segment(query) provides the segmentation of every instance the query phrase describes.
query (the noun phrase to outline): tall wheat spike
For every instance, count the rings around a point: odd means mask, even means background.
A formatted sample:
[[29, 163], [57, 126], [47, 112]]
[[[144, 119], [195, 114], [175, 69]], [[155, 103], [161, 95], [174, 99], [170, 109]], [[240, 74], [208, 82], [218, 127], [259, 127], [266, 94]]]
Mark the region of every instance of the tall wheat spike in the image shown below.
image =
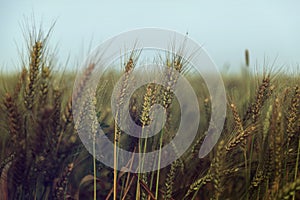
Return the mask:
[[73, 170], [74, 164], [75, 163], [70, 163], [65, 169], [63, 173], [57, 182], [55, 187], [54, 190], [53, 199], [58, 200], [65, 199], [66, 188], [68, 184], [68, 179]]
[[277, 191], [278, 191], [281, 179], [282, 159], [283, 159], [282, 154], [283, 156], [282, 148], [283, 142], [282, 144], [283, 139], [282, 122], [282, 113], [280, 109], [280, 102], [279, 98], [275, 98], [273, 113], [273, 123], [271, 128], [274, 132], [270, 134], [274, 134], [274, 150], [275, 148], [274, 155], [275, 168], [274, 166], [275, 174], [275, 176], [274, 180], [272, 184], [272, 190], [273, 196], [276, 195]]
[[[117, 198], [117, 179], [118, 175], [117, 171], [118, 159], [117, 154], [118, 156], [117, 147], [118, 143], [119, 145], [119, 141], [121, 134], [121, 130], [118, 125], [120, 120], [120, 114], [122, 105], [123, 106], [125, 97], [129, 86], [129, 82], [132, 71], [133, 71], [139, 55], [139, 53], [137, 54], [136, 55], [134, 51], [132, 51], [130, 56], [124, 67], [125, 68], [124, 73], [124, 77], [118, 98], [117, 106], [116, 110], [117, 110], [116, 116], [114, 116], [115, 120], [114, 127], [114, 165], [113, 194], [113, 199], [116, 200]], [[138, 194], [139, 192], [139, 184], [136, 185], [138, 185], [137, 190]]]
[[292, 138], [293, 138], [297, 130], [297, 115], [299, 115], [300, 105], [300, 90], [298, 86], [295, 86], [294, 92], [293, 96], [291, 100], [291, 104], [287, 115], [287, 130], [286, 130], [288, 137], [288, 143], [290, 143]]
[[261, 109], [265, 102], [271, 94], [273, 89], [271, 86], [271, 79], [270, 74], [264, 74], [263, 79], [257, 90], [254, 103], [253, 103], [249, 106], [247, 111], [243, 119], [244, 123], [245, 122], [250, 118], [251, 118], [253, 123], [255, 123], [260, 115], [260, 113]]
[[[142, 109], [142, 113], [140, 118], [140, 122], [141, 120], [143, 130], [142, 134], [147, 136], [147, 132], [143, 128], [151, 123], [150, 115], [150, 111], [151, 107], [155, 102], [154, 103], [155, 100], [153, 99], [155, 95], [155, 85], [151, 84], [148, 84], [144, 95]], [[143, 145], [141, 142], [141, 139], [140, 142], [139, 147], [141, 152], [146, 153], [147, 151], [147, 147], [148, 137], [146, 137], [146, 138]], [[148, 178], [146, 173], [143, 173], [141, 178], [142, 180], [145, 184], [149, 184], [148, 182]], [[142, 191], [142, 199], [146, 199], [147, 197], [147, 195], [145, 191]], [[142, 157], [140, 163], [141, 161], [141, 169], [143, 169], [144, 165], [144, 157]]]
[[24, 104], [25, 102], [25, 106], [28, 110], [32, 110], [33, 105], [36, 94], [36, 88], [38, 81], [38, 77], [41, 63], [43, 48], [43, 42], [41, 41], [35, 41], [34, 45], [32, 46], [30, 58], [28, 83], [26, 88], [25, 89], [25, 93], [24, 97], [25, 99]]
[[220, 173], [224, 170], [222, 169], [224, 158], [226, 155], [223, 149], [224, 149], [224, 144], [225, 144], [224, 140], [221, 140], [218, 145], [217, 147], [216, 154], [212, 163], [212, 182], [215, 190], [214, 195], [214, 199], [219, 199], [223, 191], [223, 187], [222, 178], [221, 180], [222, 174]]
[[9, 130], [11, 137], [12, 142], [15, 149], [18, 150], [22, 149], [22, 146], [20, 149], [19, 143], [20, 145], [20, 141], [24, 140], [25, 138], [22, 131], [22, 123], [18, 107], [17, 106], [15, 100], [9, 93], [6, 93], [5, 100], [4, 98], [4, 102], [5, 108], [6, 106], [9, 128]]

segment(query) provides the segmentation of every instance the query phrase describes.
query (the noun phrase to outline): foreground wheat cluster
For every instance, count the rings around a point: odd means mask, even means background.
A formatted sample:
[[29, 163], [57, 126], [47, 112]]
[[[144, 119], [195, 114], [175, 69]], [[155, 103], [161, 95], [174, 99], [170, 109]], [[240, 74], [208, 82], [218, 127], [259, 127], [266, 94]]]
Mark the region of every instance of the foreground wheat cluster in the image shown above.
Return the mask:
[[[0, 122], [1, 143], [0, 166], [0, 199], [141, 199], [145, 200], [160, 199], [300, 199], [300, 177], [299, 168], [300, 146], [300, 76], [299, 72], [292, 76], [270, 69], [263, 70], [262, 74], [253, 75], [246, 68], [240, 76], [223, 74], [228, 100], [227, 115], [221, 137], [211, 153], [203, 159], [198, 159], [198, 151], [205, 136], [211, 114], [210, 98], [205, 85], [191, 76], [190, 81], [197, 94], [202, 116], [197, 137], [187, 152], [168, 167], [148, 173], [131, 173], [119, 172], [103, 165], [86, 151], [77, 135], [75, 127], [80, 128], [74, 122], [72, 116], [72, 90], [74, 74], [55, 70], [54, 62], [47, 48], [48, 35], [44, 36], [41, 31], [37, 33], [32, 32], [28, 45], [28, 62], [24, 61], [21, 72], [16, 75], [2, 75], [3, 83], [0, 88], [1, 105]], [[97, 91], [95, 102], [98, 120], [106, 134], [114, 144], [134, 152], [148, 152], [160, 148], [171, 140], [176, 132], [177, 124], [178, 104], [170, 88], [176, 83], [178, 77], [166, 69], [166, 82], [170, 87], [166, 88], [153, 84], [149, 84], [135, 92], [131, 99], [130, 108], [131, 116], [136, 123], [143, 127], [151, 123], [150, 109], [153, 104], [160, 104], [165, 108], [167, 119], [164, 127], [160, 134], [147, 140], [130, 137], [116, 125], [117, 117], [113, 118], [108, 104], [110, 91], [113, 87], [112, 77], [125, 76], [118, 102], [120, 106], [129, 86], [127, 80], [134, 69], [140, 54], [132, 52], [125, 62], [122, 73], [108, 73], [103, 79]], [[177, 55], [168, 55], [164, 60], [166, 66], [182, 74], [188, 74], [188, 64]], [[74, 96], [80, 98], [81, 91], [96, 66], [92, 62], [85, 70], [84, 75]], [[118, 157], [117, 152], [101, 152], [111, 154], [117, 161]], [[82, 110], [83, 119], [87, 117]], [[90, 109], [88, 104], [85, 109]]]

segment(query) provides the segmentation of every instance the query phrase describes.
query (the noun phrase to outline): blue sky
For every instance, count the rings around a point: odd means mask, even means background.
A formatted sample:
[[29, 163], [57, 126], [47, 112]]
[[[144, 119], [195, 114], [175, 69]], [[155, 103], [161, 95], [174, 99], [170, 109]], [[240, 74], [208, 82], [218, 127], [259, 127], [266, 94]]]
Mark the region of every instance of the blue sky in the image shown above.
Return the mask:
[[244, 51], [247, 47], [250, 51], [252, 66], [256, 63], [262, 64], [265, 58], [272, 63], [277, 56], [277, 65], [296, 66], [300, 61], [300, 17], [299, 13], [300, 7], [300, 1], [294, 0], [279, 1], [275, 0], [258, 1], [260, 0], [243, 1], [230, 0], [224, 1], [188, 1], [171, 0], [159, 1], [155, 0], [151, 1], [111, 1], [55, 0], [49, 1], [27, 0], [0, 0], [0, 64], [2, 69], [10, 68], [19, 63], [14, 59], [18, 56], [16, 44], [24, 44], [20, 23], [24, 22], [24, 16], [29, 17], [34, 13], [37, 22], [42, 21], [45, 28], [49, 27], [53, 21], [58, 20], [50, 41], [52, 46], [58, 45], [59, 61], [63, 63], [70, 53], [72, 59], [80, 62], [84, 51], [82, 47], [87, 47], [92, 40], [92, 48], [109, 38], [122, 32], [133, 29], [145, 27], [157, 27], [171, 29], [183, 33], [189, 32], [189, 36], [204, 47], [220, 69], [225, 64], [230, 64], [232, 68], [239, 67], [244, 61]]

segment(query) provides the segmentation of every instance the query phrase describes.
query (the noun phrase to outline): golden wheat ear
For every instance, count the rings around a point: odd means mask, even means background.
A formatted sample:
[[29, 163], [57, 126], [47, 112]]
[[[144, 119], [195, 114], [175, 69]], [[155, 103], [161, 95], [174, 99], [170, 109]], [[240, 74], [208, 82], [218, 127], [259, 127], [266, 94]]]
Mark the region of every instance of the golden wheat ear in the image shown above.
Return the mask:
[[70, 176], [72, 172], [74, 167], [74, 163], [70, 163], [65, 169], [59, 179], [58, 179], [54, 188], [53, 197], [54, 200], [60, 200], [65, 198], [66, 191], [68, 184], [69, 176]]
[[16, 104], [15, 99], [8, 93], [7, 92], [4, 101], [4, 105], [6, 109], [7, 113], [9, 129], [10, 134], [12, 143], [15, 150], [21, 150], [22, 148], [20, 145], [20, 141], [21, 141], [26, 138], [25, 137], [23, 134], [22, 127], [22, 119], [20, 116], [19, 109]]
[[42, 56], [43, 48], [44, 48], [43, 45], [42, 41], [36, 41], [33, 45], [31, 50], [30, 55], [29, 72], [28, 83], [25, 89], [24, 100], [25, 107], [29, 110], [32, 110], [34, 102], [34, 100], [36, 96], [36, 89], [38, 82], [40, 68]]
[[22, 71], [19, 78], [18, 77], [18, 81], [15, 87], [14, 94], [13, 96], [15, 97], [13, 98], [17, 100], [19, 97], [20, 96], [22, 96], [20, 94], [25, 84], [26, 79], [28, 71], [26, 67], [24, 67], [23, 66]]
[[266, 101], [271, 95], [273, 91], [274, 88], [271, 85], [271, 77], [270, 73], [268, 74], [264, 74], [262, 81], [258, 87], [256, 92], [254, 102], [249, 105], [248, 109], [243, 118], [243, 122], [245, 122], [250, 119], [252, 119], [252, 123], [256, 123], [260, 116], [262, 107]]
[[289, 199], [293, 196], [295, 195], [296, 191], [299, 191], [300, 189], [300, 178], [297, 179], [293, 182], [289, 183], [285, 185], [279, 190], [277, 198], [279, 200], [285, 199]]
[[44, 66], [47, 64], [43, 63], [42, 66], [41, 74], [40, 78], [39, 91], [39, 105], [43, 105], [47, 104], [47, 99], [49, 91], [50, 76], [51, 72], [50, 68], [48, 66]]
[[291, 143], [292, 138], [294, 137], [297, 130], [297, 115], [299, 115], [300, 109], [300, 90], [299, 86], [295, 86], [294, 91], [294, 93], [292, 97], [289, 109], [287, 115], [287, 125], [286, 132], [288, 136], [288, 143]]

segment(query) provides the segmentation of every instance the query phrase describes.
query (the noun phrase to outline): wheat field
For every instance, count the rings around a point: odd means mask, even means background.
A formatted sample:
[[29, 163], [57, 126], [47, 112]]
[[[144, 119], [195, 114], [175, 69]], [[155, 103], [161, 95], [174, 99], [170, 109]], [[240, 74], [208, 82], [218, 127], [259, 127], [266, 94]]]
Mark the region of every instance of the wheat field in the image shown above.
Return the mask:
[[[284, 67], [276, 71], [272, 66], [257, 66], [259, 73], [253, 73], [249, 66], [249, 52], [245, 51], [245, 63], [240, 74], [222, 74], [227, 96], [227, 115], [220, 139], [209, 155], [201, 159], [198, 158], [199, 149], [206, 133], [211, 113], [211, 104], [209, 94], [202, 80], [188, 76], [187, 64], [177, 55], [164, 58], [167, 66], [187, 76], [197, 95], [202, 116], [196, 138], [187, 152], [169, 166], [152, 172], [144, 173], [119, 172], [106, 166], [97, 160], [86, 150], [78, 136], [77, 131], [79, 125], [74, 122], [72, 114], [72, 94], [75, 75], [70, 72], [57, 69], [48, 50], [48, 34], [32, 31], [28, 41], [28, 50], [19, 72], [0, 75], [1, 82], [0, 91], [0, 151], [0, 199], [140, 199], [144, 200], [161, 199], [189, 200], [212, 199], [300, 199], [300, 177], [299, 168], [300, 146], [300, 75], [298, 70], [291, 74], [285, 73]], [[139, 53], [131, 53], [126, 59], [120, 72], [106, 72], [94, 98], [98, 120], [106, 135], [114, 145], [136, 152], [148, 152], [159, 148], [171, 140], [177, 128], [178, 103], [171, 90], [154, 84], [149, 84], [136, 91], [130, 101], [130, 113], [133, 120], [142, 127], [150, 123], [150, 107], [158, 103], [165, 108], [167, 119], [162, 133], [148, 140], [130, 137], [117, 126], [111, 112], [110, 95], [116, 81], [122, 75], [129, 76], [135, 68], [135, 64], [139, 58]], [[91, 63], [84, 71], [84, 75], [76, 91], [75, 97], [79, 98], [86, 83], [93, 72], [95, 66]], [[125, 78], [119, 101], [120, 105], [128, 86]], [[171, 85], [176, 83], [176, 78], [171, 73], [166, 81]], [[117, 152], [104, 152], [119, 160]], [[81, 110], [82, 119], [88, 118], [86, 110]], [[88, 103], [85, 108], [90, 109]]]

